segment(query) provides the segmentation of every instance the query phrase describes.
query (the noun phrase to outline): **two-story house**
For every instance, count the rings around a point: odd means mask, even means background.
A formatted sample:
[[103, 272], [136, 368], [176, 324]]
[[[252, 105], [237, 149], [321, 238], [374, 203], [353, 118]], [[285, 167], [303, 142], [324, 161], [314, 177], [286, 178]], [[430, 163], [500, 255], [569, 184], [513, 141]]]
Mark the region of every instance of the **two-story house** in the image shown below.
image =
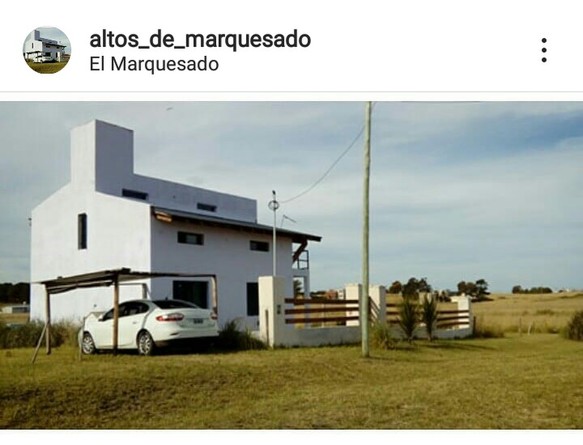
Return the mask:
[[24, 47], [23, 53], [26, 60], [30, 60], [34, 62], [44, 62], [55, 61], [60, 62], [64, 60], [63, 55], [64, 57], [66, 46], [55, 40], [41, 37], [39, 30], [33, 30], [26, 41]]
[[[128, 267], [133, 271], [196, 274], [211, 274], [216, 276], [218, 301], [211, 301], [210, 280], [202, 278], [154, 278], [120, 288], [121, 301], [142, 297], [142, 290], [146, 286], [150, 298], [173, 297], [191, 301], [202, 307], [216, 307], [220, 324], [236, 318], [247, 328], [256, 329], [258, 321], [258, 276], [273, 275], [273, 227], [257, 222], [257, 202], [252, 199], [134, 174], [133, 131], [98, 120], [71, 130], [71, 178], [69, 183], [49, 197], [32, 211], [31, 260], [31, 318], [44, 319], [44, 288], [38, 282], [55, 278]], [[303, 279], [304, 292], [309, 292], [309, 267], [306, 248], [309, 241], [320, 241], [321, 237], [288, 230], [276, 229], [276, 261], [277, 275], [285, 277], [290, 297], [293, 293], [293, 279]], [[111, 289], [79, 289], [52, 297], [52, 319], [79, 319], [92, 310], [103, 310], [112, 306]]]

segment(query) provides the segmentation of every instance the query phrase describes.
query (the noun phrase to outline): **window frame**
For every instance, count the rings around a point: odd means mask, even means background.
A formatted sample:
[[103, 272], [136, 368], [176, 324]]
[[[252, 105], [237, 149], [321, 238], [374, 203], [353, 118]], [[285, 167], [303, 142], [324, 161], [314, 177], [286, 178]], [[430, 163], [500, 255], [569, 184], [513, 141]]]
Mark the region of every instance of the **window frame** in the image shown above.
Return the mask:
[[77, 246], [78, 250], [87, 250], [88, 246], [88, 218], [86, 213], [81, 213], [77, 215]]
[[271, 252], [270, 251], [270, 244], [268, 241], [250, 240], [249, 243], [249, 249], [252, 251], [267, 253]]
[[[205, 245], [205, 238], [204, 234], [200, 233], [181, 231], [177, 231], [177, 243], [180, 244], [192, 245], [203, 246]], [[190, 242], [193, 238], [195, 242]]]

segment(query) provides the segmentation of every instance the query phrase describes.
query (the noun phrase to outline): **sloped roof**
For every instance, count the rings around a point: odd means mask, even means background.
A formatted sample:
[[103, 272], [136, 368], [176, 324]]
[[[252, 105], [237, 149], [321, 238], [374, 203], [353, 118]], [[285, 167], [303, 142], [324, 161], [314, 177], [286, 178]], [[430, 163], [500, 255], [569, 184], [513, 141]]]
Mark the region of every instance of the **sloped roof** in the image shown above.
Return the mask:
[[[265, 234], [273, 234], [273, 227], [266, 225], [244, 221], [208, 216], [195, 213], [176, 210], [159, 207], [152, 207], [152, 213], [159, 221], [170, 223], [174, 221], [179, 221], [204, 226], [229, 228], [234, 230]], [[277, 228], [276, 229], [276, 236], [291, 238], [294, 243], [301, 243], [307, 241], [313, 241], [320, 242], [322, 237], [315, 235]]]

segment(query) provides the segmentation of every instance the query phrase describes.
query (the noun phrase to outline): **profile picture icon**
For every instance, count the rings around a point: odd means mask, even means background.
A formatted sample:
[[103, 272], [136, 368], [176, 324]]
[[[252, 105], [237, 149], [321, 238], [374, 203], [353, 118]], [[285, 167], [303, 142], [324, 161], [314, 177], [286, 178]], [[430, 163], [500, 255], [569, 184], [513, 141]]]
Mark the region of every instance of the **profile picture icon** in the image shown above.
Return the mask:
[[23, 57], [30, 68], [35, 71], [42, 74], [52, 74], [58, 72], [65, 67], [70, 58], [71, 50], [69, 39], [60, 29], [52, 27], [41, 27], [35, 29], [28, 34], [23, 45]]

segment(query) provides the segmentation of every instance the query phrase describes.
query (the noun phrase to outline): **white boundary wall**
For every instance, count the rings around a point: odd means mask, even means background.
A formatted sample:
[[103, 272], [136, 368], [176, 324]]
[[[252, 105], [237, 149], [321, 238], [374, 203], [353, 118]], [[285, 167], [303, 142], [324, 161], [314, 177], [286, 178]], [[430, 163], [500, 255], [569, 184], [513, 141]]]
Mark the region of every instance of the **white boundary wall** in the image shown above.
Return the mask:
[[[347, 322], [347, 326], [304, 328], [297, 328], [291, 324], [286, 324], [285, 307], [286, 289], [286, 277], [259, 276], [259, 338], [271, 347], [310, 346], [319, 346], [357, 343], [361, 341], [361, 329], [358, 321]], [[458, 310], [469, 310], [469, 324], [461, 328], [453, 329], [441, 329], [435, 331], [435, 338], [444, 339], [462, 338], [470, 336], [473, 330], [471, 307], [470, 299], [466, 297], [457, 297], [451, 300], [458, 304]], [[371, 300], [371, 310], [377, 322], [386, 323], [386, 294], [384, 286], [372, 286], [368, 289]], [[360, 300], [362, 289], [361, 284], [351, 284], [346, 286], [345, 296], [347, 300]], [[424, 327], [420, 327], [416, 334], [416, 338], [426, 338], [426, 332]], [[393, 327], [392, 331], [394, 338], [399, 338], [401, 333], [398, 327]], [[352, 311], [346, 315], [355, 315]]]

